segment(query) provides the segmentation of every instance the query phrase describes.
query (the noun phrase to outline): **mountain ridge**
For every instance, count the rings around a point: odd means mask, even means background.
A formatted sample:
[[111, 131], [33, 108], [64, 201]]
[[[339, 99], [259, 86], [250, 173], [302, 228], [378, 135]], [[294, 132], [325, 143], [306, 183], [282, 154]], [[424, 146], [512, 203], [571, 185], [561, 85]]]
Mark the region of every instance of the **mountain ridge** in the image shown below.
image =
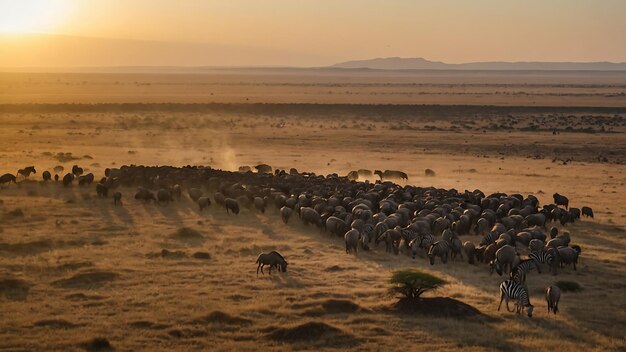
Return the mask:
[[499, 61], [474, 62], [455, 64], [451, 64], [439, 61], [431, 61], [420, 57], [416, 58], [387, 57], [370, 59], [347, 61], [328, 66], [332, 68], [357, 69], [398, 70], [510, 70], [540, 70], [573, 71], [580, 70], [603, 71], [619, 71], [626, 70], [626, 62], [621, 62], [617, 63], [605, 61], [595, 62], [553, 62], [531, 61], [519, 61], [513, 62]]

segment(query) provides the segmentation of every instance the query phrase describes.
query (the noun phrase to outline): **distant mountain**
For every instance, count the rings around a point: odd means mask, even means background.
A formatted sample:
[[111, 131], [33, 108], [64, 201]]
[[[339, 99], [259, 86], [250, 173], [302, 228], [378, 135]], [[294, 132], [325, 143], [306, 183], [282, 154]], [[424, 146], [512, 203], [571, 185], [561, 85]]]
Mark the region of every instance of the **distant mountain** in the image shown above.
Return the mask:
[[411, 58], [390, 57], [365, 60], [348, 61], [329, 66], [333, 68], [358, 69], [399, 70], [501, 70], [505, 71], [512, 70], [549, 70], [562, 71], [569, 70], [576, 71], [580, 70], [601, 71], [622, 71], [626, 70], [626, 62], [619, 63], [605, 62], [477, 62], [457, 64], [449, 64], [442, 62], [434, 61], [430, 61], [423, 58]]

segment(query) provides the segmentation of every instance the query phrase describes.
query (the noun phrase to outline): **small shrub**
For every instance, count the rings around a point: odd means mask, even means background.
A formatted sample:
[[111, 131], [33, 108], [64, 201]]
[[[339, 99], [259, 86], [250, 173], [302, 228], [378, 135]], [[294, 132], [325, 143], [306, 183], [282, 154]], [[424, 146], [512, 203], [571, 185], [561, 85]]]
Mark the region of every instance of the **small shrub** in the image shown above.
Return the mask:
[[429, 290], [436, 289], [447, 283], [446, 281], [430, 274], [415, 270], [401, 270], [393, 272], [390, 282], [393, 286], [389, 288], [390, 294], [400, 294], [404, 296], [403, 298], [410, 299], [417, 299], [423, 293]]
[[578, 282], [561, 280], [556, 282], [555, 281], [555, 285], [560, 288], [563, 292], [578, 292], [583, 290], [583, 288]]

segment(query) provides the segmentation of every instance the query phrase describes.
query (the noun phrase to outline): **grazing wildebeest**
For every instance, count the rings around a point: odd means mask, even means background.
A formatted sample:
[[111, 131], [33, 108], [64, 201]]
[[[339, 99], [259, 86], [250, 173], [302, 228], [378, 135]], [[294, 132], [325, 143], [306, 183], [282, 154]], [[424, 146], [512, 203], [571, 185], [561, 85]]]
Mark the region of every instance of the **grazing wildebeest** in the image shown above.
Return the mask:
[[69, 187], [72, 183], [74, 179], [75, 175], [70, 173], [68, 173], [63, 177], [62, 182], [64, 187]]
[[15, 175], [9, 174], [11, 173], [7, 173], [1, 176], [0, 177], [0, 184], [2, 184], [3, 185], [11, 182], [16, 183], [16, 179]]
[[272, 168], [270, 165], [264, 164], [260, 164], [254, 167], [256, 169], [258, 173], [272, 173]]
[[239, 204], [237, 200], [232, 198], [226, 198], [224, 201], [224, 205], [227, 211], [228, 214], [229, 212], [229, 211], [235, 214], [239, 214], [240, 208], [239, 209]]
[[92, 184], [94, 180], [94, 176], [93, 173], [87, 173], [89, 174], [79, 176], [78, 179], [79, 186], [87, 185], [88, 184]]
[[384, 172], [380, 170], [375, 170], [374, 174], [375, 174], [379, 176], [381, 180], [398, 179], [407, 181], [408, 180], [408, 176], [405, 172], [393, 170], [385, 170]]
[[291, 217], [293, 210], [290, 208], [286, 206], [282, 206], [280, 210], [281, 216], [282, 221], [286, 224], [288, 223], [290, 217]]
[[173, 202], [173, 197], [169, 189], [163, 188], [162, 188], [157, 191], [157, 201], [160, 203], [164, 203]]
[[119, 192], [115, 192], [113, 197], [114, 199], [114, 205], [122, 205], [122, 193], [118, 191]]
[[352, 229], [348, 231], [347, 231], [344, 236], [346, 251], [346, 253], [351, 253], [352, 251], [357, 254], [358, 249], [358, 245], [360, 237], [360, 232], [356, 229]]
[[286, 272], [288, 263], [287, 262], [282, 255], [275, 251], [267, 253], [262, 253], [257, 257], [256, 263], [258, 264], [257, 269], [257, 277], [260, 269], [261, 273], [264, 274], [263, 269], [265, 265], [270, 265], [269, 274], [271, 275], [272, 268], [277, 268], [281, 272]]
[[51, 173], [49, 171], [45, 171], [42, 173], [42, 177], [44, 181], [51, 181], [52, 177]]
[[28, 178], [32, 172], [33, 173], [36, 174], [36, 171], [34, 166], [28, 166], [23, 169], [19, 169], [17, 173], [22, 176], [26, 178]]
[[155, 197], [154, 193], [144, 188], [139, 188], [134, 198], [138, 200], [142, 200], [147, 203], [147, 202], [152, 201], [156, 201], [156, 197]]
[[548, 314], [551, 311], [556, 315], [558, 311], [558, 305], [560, 298], [561, 292], [558, 286], [549, 286], [546, 290], [546, 299], [548, 307]]
[[592, 208], [585, 206], [583, 206], [581, 210], [582, 210], [582, 215], [586, 217], [594, 218], [594, 216]]
[[197, 202], [199, 206], [199, 210], [202, 211], [206, 208], [207, 208], [211, 205], [211, 201], [209, 197], [200, 197]]
[[108, 188], [105, 184], [101, 183], [98, 183], [96, 186], [97, 197], [108, 197]]
[[254, 205], [258, 212], [264, 213], [267, 204], [265, 199], [260, 197], [255, 197], [254, 200]]
[[555, 193], [553, 194], [554, 204], [559, 205], [564, 205], [567, 210], [568, 208], [569, 201], [568, 198], [557, 193]]

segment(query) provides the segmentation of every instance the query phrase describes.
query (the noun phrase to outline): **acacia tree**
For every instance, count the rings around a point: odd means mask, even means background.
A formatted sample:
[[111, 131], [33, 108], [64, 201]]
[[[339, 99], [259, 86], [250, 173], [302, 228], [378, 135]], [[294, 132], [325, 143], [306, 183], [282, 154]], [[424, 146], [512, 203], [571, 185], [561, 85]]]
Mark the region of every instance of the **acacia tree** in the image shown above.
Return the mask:
[[407, 299], [414, 300], [418, 299], [421, 294], [429, 290], [436, 289], [448, 283], [446, 281], [430, 274], [415, 270], [401, 270], [393, 272], [389, 282], [393, 285], [389, 289], [390, 294], [400, 294], [404, 296], [403, 299]]

